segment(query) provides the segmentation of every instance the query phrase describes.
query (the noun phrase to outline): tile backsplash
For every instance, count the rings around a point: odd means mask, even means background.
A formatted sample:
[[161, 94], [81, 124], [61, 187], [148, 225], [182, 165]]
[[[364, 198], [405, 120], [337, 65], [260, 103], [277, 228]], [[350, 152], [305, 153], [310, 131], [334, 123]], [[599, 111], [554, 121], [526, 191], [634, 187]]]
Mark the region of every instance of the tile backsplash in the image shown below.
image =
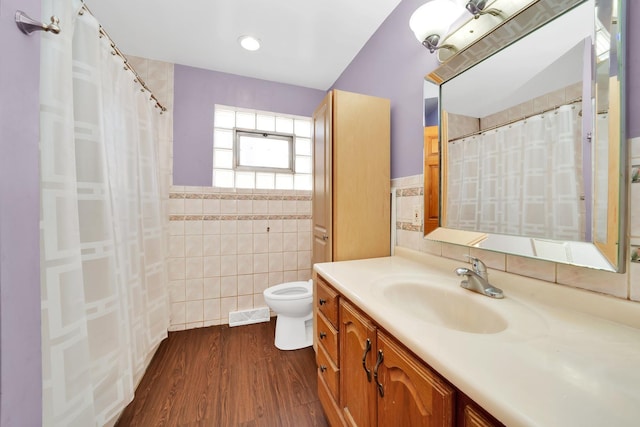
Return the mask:
[[[396, 245], [466, 262], [464, 255], [470, 254], [482, 258], [490, 268], [501, 270], [546, 281], [584, 289], [619, 298], [640, 301], [640, 262], [631, 262], [631, 255], [635, 253], [633, 249], [640, 246], [640, 183], [630, 184], [630, 222], [629, 226], [631, 254], [627, 263], [626, 273], [622, 274], [608, 272], [516, 256], [508, 255], [472, 248], [425, 240], [421, 227], [410, 226], [414, 206], [418, 202], [423, 203], [415, 196], [423, 197], [423, 175], [417, 175], [408, 177], [393, 179], [391, 185], [396, 191]], [[631, 159], [629, 167], [640, 164], [640, 138], [630, 139]], [[632, 176], [630, 168], [630, 181]]]

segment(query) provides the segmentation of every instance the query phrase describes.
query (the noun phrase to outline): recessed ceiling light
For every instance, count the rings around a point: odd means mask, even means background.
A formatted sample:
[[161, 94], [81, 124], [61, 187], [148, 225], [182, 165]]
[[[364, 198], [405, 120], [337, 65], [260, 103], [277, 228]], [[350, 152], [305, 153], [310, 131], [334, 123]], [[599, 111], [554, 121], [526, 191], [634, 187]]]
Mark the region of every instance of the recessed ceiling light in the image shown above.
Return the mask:
[[246, 35], [239, 37], [238, 41], [243, 48], [250, 51], [255, 51], [259, 49], [260, 47], [260, 40], [252, 36], [251, 36]]

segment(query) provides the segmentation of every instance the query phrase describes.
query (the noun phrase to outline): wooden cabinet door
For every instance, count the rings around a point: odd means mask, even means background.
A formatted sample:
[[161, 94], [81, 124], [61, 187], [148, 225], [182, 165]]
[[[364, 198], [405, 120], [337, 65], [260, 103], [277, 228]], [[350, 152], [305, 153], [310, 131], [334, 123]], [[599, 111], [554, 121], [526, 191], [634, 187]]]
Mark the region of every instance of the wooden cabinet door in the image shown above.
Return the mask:
[[332, 186], [333, 217], [332, 221], [333, 260], [338, 261], [389, 256], [390, 248], [390, 100], [381, 98], [337, 90], [333, 90], [333, 95], [332, 162], [333, 182]]
[[329, 92], [314, 112], [312, 120], [313, 124], [313, 186], [312, 201], [313, 233], [312, 264], [333, 261], [332, 250], [332, 134], [332, 92]]
[[409, 426], [413, 427], [428, 426], [452, 426], [454, 411], [454, 389], [420, 361], [398, 344], [391, 338], [379, 331], [377, 339], [378, 351], [381, 355], [381, 363], [377, 363], [377, 380], [382, 386], [382, 392], [378, 393], [377, 409], [378, 427]]
[[488, 413], [467, 396], [461, 392], [457, 393], [456, 426], [461, 427], [503, 427], [505, 426]]
[[376, 345], [376, 329], [371, 320], [341, 298], [340, 303], [340, 328], [339, 332], [340, 342], [340, 398], [344, 418], [349, 426], [370, 427], [376, 425], [376, 398], [372, 372], [375, 361], [374, 357]]
[[459, 424], [460, 427], [496, 427], [497, 425], [492, 422], [492, 421], [476, 408], [470, 405], [466, 405], [462, 412]]

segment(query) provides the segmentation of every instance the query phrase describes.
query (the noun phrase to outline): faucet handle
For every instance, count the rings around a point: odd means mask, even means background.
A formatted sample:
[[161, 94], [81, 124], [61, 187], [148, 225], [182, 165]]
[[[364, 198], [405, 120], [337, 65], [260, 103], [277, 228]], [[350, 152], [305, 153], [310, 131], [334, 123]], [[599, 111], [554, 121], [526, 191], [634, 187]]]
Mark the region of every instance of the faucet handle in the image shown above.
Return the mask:
[[472, 265], [473, 271], [479, 275], [485, 278], [486, 278], [487, 272], [487, 268], [486, 266], [479, 258], [464, 254], [466, 258], [467, 257]]

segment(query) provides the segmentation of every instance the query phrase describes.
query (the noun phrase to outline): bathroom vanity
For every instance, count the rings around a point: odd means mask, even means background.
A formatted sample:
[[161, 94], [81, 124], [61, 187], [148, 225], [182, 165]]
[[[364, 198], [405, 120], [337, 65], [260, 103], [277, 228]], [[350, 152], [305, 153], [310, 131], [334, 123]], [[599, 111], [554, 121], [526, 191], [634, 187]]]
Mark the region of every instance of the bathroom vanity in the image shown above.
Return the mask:
[[497, 271], [489, 271], [490, 281], [504, 290], [505, 299], [494, 299], [461, 288], [454, 270], [467, 263], [397, 248], [396, 256], [363, 260], [318, 264], [314, 268], [314, 307], [318, 319], [316, 341], [319, 395], [330, 425], [385, 426], [501, 426], [636, 425], [640, 415], [640, 304]]
[[[318, 370], [319, 396], [332, 425], [385, 426], [453, 425], [453, 419], [460, 419], [459, 425], [495, 426], [502, 425], [464, 396], [456, 397], [456, 390], [446, 380], [415, 356], [404, 346], [381, 328], [369, 317], [336, 291], [321, 276], [317, 276], [318, 284], [318, 294], [327, 296], [318, 298], [319, 321]], [[455, 418], [457, 404], [461, 418]], [[329, 321], [327, 317], [334, 319], [337, 325]]]

